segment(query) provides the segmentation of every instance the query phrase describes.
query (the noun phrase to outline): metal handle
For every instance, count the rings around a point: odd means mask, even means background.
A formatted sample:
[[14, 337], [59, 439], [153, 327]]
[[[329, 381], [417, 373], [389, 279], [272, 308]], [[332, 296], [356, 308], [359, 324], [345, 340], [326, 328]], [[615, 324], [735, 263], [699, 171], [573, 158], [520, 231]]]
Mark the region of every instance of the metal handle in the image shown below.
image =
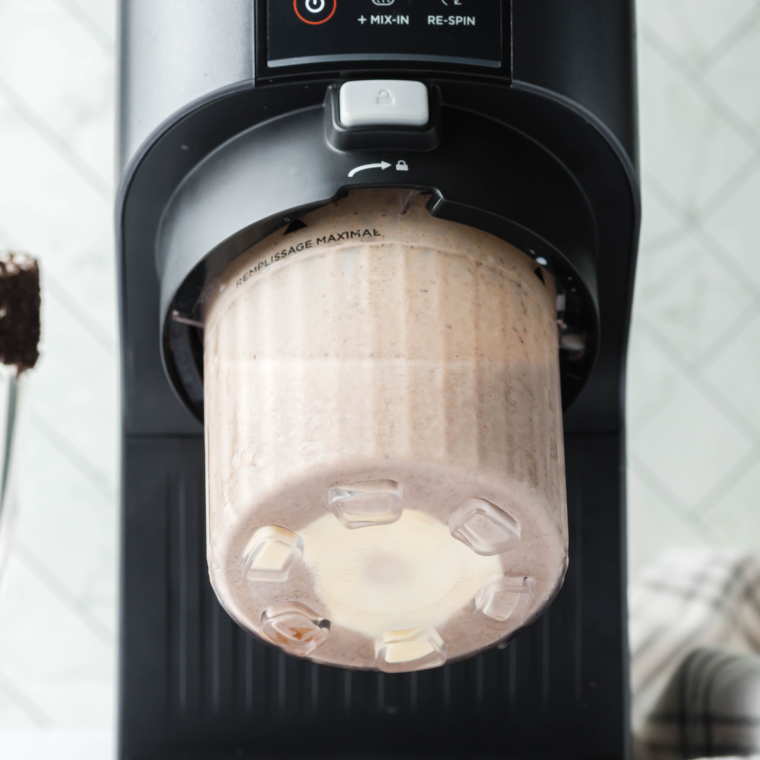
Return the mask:
[[15, 501], [13, 491], [13, 474], [16, 444], [18, 435], [20, 386], [24, 384], [15, 375], [15, 371], [0, 366], [0, 577], [6, 563], [11, 539], [12, 525], [15, 514]]

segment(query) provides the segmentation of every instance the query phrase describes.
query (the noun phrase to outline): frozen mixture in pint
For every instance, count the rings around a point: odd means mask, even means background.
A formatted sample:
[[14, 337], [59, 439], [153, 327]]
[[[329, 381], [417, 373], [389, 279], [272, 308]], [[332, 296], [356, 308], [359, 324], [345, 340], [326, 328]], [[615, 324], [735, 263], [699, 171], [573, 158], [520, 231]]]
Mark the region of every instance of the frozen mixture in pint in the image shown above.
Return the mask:
[[208, 484], [208, 556], [212, 583], [222, 604], [243, 627], [286, 651], [325, 664], [399, 672], [433, 667], [473, 654], [508, 638], [546, 607], [561, 584], [567, 564], [567, 533], [555, 285], [552, 277], [529, 256], [490, 234], [430, 216], [423, 196], [380, 190], [357, 192], [303, 217], [301, 225], [278, 231], [229, 265], [205, 293], [204, 370]]

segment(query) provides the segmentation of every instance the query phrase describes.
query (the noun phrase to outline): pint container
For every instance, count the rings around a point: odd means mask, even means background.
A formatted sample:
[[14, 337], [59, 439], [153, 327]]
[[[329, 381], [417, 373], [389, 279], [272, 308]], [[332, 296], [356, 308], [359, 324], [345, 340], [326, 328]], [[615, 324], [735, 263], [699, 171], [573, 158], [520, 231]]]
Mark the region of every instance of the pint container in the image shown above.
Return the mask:
[[540, 613], [560, 588], [567, 564], [567, 525], [555, 283], [550, 273], [526, 254], [490, 234], [429, 215], [425, 196], [397, 190], [364, 190], [323, 207], [270, 236], [233, 262], [209, 285], [204, 297], [204, 369], [208, 499], [208, 559], [212, 584], [223, 606], [242, 627], [285, 651], [323, 664], [396, 672], [425, 669], [467, 657], [503, 641]]

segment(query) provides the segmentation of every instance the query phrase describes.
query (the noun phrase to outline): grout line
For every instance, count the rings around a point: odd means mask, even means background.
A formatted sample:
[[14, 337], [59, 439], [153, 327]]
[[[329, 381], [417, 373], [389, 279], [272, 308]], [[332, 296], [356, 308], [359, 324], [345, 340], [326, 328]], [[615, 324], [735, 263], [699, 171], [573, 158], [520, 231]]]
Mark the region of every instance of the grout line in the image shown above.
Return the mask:
[[667, 209], [681, 218], [693, 226], [697, 223], [694, 214], [686, 211], [672, 195], [659, 181], [652, 173], [646, 171], [643, 184], [648, 192], [658, 199], [661, 204]]
[[648, 191], [654, 195], [664, 205], [676, 213], [680, 214], [689, 233], [698, 238], [716, 263], [733, 279], [754, 298], [760, 298], [760, 290], [754, 283], [754, 277], [739, 261], [702, 226], [696, 216], [692, 213], [685, 211], [663, 186], [651, 175], [647, 175]]
[[43, 284], [47, 287], [47, 291], [56, 302], [105, 350], [112, 356], [116, 357], [116, 351], [114, 340], [99, 323], [83, 310], [77, 302], [55, 278], [43, 270], [42, 275]]
[[720, 264], [727, 273], [731, 274], [751, 292], [755, 298], [760, 298], [760, 289], [755, 283], [755, 278], [753, 274], [743, 266], [743, 264], [735, 259], [728, 249], [723, 246], [709, 231], [701, 227], [696, 227], [696, 236], [701, 240], [705, 247], [712, 255], [716, 262]]
[[659, 329], [640, 313], [638, 317], [639, 330], [659, 346], [663, 353], [678, 365], [682, 373], [689, 376], [696, 388], [706, 400], [710, 401], [734, 426], [738, 430], [754, 444], [758, 442], [760, 431], [751, 423], [747, 422], [745, 416], [728, 401], [709, 381], [705, 379], [694, 365], [682, 357], [676, 346], [661, 333]]
[[760, 166], [760, 150], [756, 150], [752, 159], [744, 162], [738, 170], [702, 204], [699, 223], [716, 215], [725, 204], [733, 198], [744, 185], [757, 173]]
[[[756, 172], [758, 168], [760, 134], [737, 114], [730, 105], [717, 94], [698, 73], [693, 70], [651, 27], [642, 26], [642, 37], [653, 49], [692, 85], [716, 117], [722, 120], [754, 148], [754, 156], [734, 173], [700, 208], [700, 221], [692, 214], [687, 214], [697, 226], [701, 226], [703, 222], [716, 214], [740, 189]], [[681, 205], [676, 203], [677, 208]]]
[[701, 517], [710, 513], [715, 506], [719, 496], [726, 496], [760, 460], [760, 441], [752, 451], [730, 469], [717, 484], [710, 488], [703, 498], [692, 507], [693, 512]]
[[650, 490], [661, 499], [666, 506], [681, 520], [687, 523], [711, 544], [719, 543], [719, 540], [710, 527], [703, 523], [699, 516], [695, 516], [688, 507], [681, 500], [638, 456], [632, 454], [630, 461], [638, 475]]
[[94, 41], [108, 54], [113, 58], [114, 52], [114, 43], [110, 36], [94, 19], [75, 2], [71, 0], [57, 0], [58, 4], [62, 7], [67, 14], [71, 16]]
[[627, 412], [627, 431], [630, 450], [636, 450], [637, 446], [636, 442], [639, 438], [645, 425], [671, 403], [666, 393], [662, 397], [651, 403], [646, 405], [641, 404], [638, 408], [637, 413]]
[[692, 365], [701, 373], [711, 366], [750, 326], [760, 313], [760, 295], [752, 301], [748, 307], [741, 311], [731, 323], [692, 361]]
[[652, 255], [658, 252], [678, 243], [689, 235], [691, 231], [688, 224], [682, 219], [677, 221], [677, 225], [674, 229], [659, 235], [653, 238], [646, 243], [642, 245], [642, 251], [646, 251], [646, 255]]
[[742, 17], [737, 24], [724, 35], [711, 50], [706, 53], [695, 63], [694, 67], [703, 76], [731, 50], [760, 23], [760, 7], [756, 4], [754, 8]]
[[6, 676], [0, 672], [0, 691], [32, 721], [38, 728], [48, 728], [51, 722], [47, 715], [29, 698]]
[[729, 126], [753, 148], [757, 148], [760, 137], [755, 130], [738, 115], [729, 104], [722, 100], [688, 64], [683, 58], [670, 47], [657, 32], [644, 23], [639, 30], [641, 39], [645, 42], [669, 64], [700, 93], [715, 115]]
[[20, 559], [27, 568], [37, 579], [43, 585], [57, 598], [99, 639], [105, 644], [112, 648], [114, 644], [114, 634], [98, 619], [94, 617], [89, 609], [47, 568], [43, 562], [18, 540], [13, 543], [12, 553]]
[[36, 131], [88, 184], [93, 189], [110, 205], [112, 201], [112, 194], [108, 182], [90, 167], [75, 151], [68, 142], [64, 139], [39, 116], [33, 111], [4, 79], [0, 78], [0, 95], [4, 96], [13, 108], [18, 116]]
[[93, 485], [108, 502], [115, 503], [116, 497], [113, 486], [102, 473], [87, 460], [64, 436], [60, 434], [54, 426], [49, 423], [45, 417], [32, 406], [29, 410], [29, 421], [48, 441], [52, 445]]
[[757, 148], [751, 159], [746, 162], [717, 189], [714, 194], [693, 210], [688, 210], [666, 190], [652, 174], [647, 172], [646, 176], [647, 192], [659, 199], [668, 210], [681, 216], [692, 229], [701, 229], [702, 223], [716, 214], [760, 169], [760, 148]]

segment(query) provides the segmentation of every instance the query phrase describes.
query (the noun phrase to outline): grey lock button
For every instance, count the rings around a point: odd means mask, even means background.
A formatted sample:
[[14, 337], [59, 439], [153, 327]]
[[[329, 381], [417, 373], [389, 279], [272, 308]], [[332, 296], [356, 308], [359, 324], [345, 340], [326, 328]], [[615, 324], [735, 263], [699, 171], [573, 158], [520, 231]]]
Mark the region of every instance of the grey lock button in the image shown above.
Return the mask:
[[419, 127], [427, 124], [429, 120], [429, 100], [427, 87], [421, 82], [401, 80], [362, 80], [342, 84], [339, 97], [340, 121], [345, 127], [394, 125]]

